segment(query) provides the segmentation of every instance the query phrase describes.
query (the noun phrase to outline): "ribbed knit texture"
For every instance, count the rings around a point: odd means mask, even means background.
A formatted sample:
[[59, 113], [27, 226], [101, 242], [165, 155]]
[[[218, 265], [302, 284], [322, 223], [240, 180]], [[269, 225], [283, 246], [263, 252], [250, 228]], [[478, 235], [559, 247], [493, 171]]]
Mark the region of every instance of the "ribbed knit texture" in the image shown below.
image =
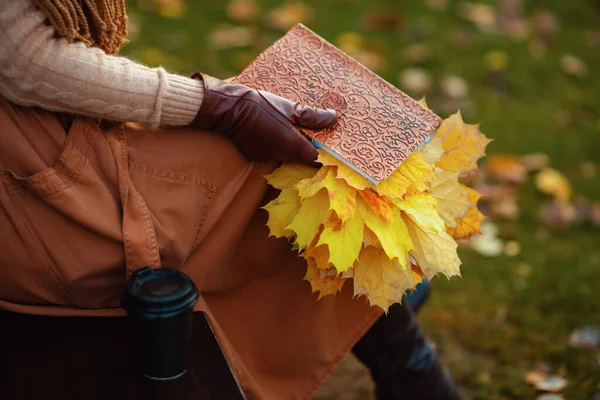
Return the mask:
[[37, 106], [48, 110], [80, 114], [114, 120], [146, 123], [155, 127], [160, 125], [183, 126], [193, 121], [200, 107], [203, 97], [203, 87], [201, 81], [168, 73], [162, 68], [152, 69], [122, 57], [113, 57], [96, 48], [88, 48], [82, 43], [69, 44], [64, 38], [55, 38], [53, 29], [45, 23], [45, 16], [28, 0], [0, 0], [0, 94], [14, 103], [24, 106]]

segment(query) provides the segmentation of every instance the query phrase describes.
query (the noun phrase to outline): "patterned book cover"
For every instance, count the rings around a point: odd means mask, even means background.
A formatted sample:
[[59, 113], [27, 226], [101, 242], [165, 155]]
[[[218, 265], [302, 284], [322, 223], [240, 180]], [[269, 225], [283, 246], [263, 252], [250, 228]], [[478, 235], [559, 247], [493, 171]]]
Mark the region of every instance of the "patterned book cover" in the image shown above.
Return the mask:
[[438, 128], [441, 122], [440, 118], [419, 104], [413, 99], [301, 24], [298, 24], [256, 58], [233, 82], [244, 84], [254, 88], [267, 91], [304, 104], [337, 109], [342, 114], [338, 123], [334, 127], [320, 131], [302, 130], [317, 146], [324, 149], [356, 170], [375, 184], [385, 179]]

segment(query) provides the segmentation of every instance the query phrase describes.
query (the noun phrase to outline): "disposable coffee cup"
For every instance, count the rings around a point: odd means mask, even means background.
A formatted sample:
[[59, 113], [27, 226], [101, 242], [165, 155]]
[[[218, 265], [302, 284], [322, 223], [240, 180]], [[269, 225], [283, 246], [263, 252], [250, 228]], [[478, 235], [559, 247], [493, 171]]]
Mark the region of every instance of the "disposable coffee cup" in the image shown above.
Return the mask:
[[144, 268], [135, 272], [127, 284], [123, 299], [123, 305], [129, 316], [138, 358], [145, 376], [154, 380], [171, 380], [176, 379], [184, 375], [187, 369], [191, 341], [193, 309], [198, 297], [198, 291], [192, 280], [185, 274], [177, 270]]

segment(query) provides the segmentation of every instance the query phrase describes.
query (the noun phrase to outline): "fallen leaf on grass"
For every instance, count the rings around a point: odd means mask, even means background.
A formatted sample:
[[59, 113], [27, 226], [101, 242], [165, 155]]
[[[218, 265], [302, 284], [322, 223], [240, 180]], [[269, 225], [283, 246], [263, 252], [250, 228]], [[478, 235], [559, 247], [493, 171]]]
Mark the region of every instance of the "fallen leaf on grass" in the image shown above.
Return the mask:
[[362, 23], [364, 27], [370, 30], [380, 30], [384, 29], [389, 30], [393, 30], [397, 28], [401, 25], [403, 20], [402, 16], [399, 12], [392, 10], [380, 10], [366, 13], [362, 16]]
[[222, 24], [209, 34], [209, 40], [215, 47], [224, 49], [229, 48], [234, 48], [250, 46], [254, 40], [254, 36], [252, 30], [246, 27], [238, 27], [227, 24]]
[[426, 93], [431, 89], [432, 83], [431, 75], [424, 69], [419, 67], [412, 67], [404, 70], [399, 77], [400, 87], [407, 92], [413, 95], [420, 96]]
[[253, 0], [232, 0], [229, 4], [227, 8], [227, 16], [235, 21], [244, 22], [251, 20], [256, 16], [258, 9], [256, 2]]
[[546, 394], [542, 394], [536, 397], [536, 400], [564, 400], [564, 398], [563, 396], [559, 394], [549, 393], [544, 393]]
[[540, 371], [534, 370], [530, 371], [528, 371], [525, 375], [525, 382], [530, 385], [533, 385], [547, 378], [547, 374]]
[[524, 182], [527, 177], [528, 170], [521, 160], [515, 156], [509, 155], [493, 155], [488, 157], [485, 165], [488, 172], [494, 177], [501, 181], [520, 184]]
[[516, 220], [520, 214], [520, 209], [517, 200], [515, 196], [510, 196], [512, 197], [498, 198], [493, 201], [491, 201], [488, 207], [489, 216], [508, 219], [512, 220]]
[[537, 10], [532, 19], [532, 26], [535, 32], [539, 37], [545, 44], [549, 44], [554, 38], [558, 32], [560, 27], [558, 20], [554, 13], [548, 10]]
[[466, 82], [463, 78], [456, 76], [448, 76], [442, 80], [441, 84], [442, 92], [447, 96], [452, 99], [463, 99], [467, 97], [469, 93], [469, 88]]
[[583, 77], [587, 74], [588, 70], [587, 64], [582, 60], [580, 58], [570, 54], [566, 54], [562, 56], [560, 63], [561, 63], [561, 67], [565, 73], [575, 76], [579, 77]]
[[312, 18], [313, 13], [311, 8], [303, 2], [298, 2], [287, 2], [278, 8], [271, 11], [267, 16], [267, 24], [272, 27], [283, 30], [288, 30], [296, 24], [299, 23], [305, 23]]
[[549, 165], [549, 156], [545, 154], [541, 153], [532, 153], [521, 156], [521, 162], [525, 167], [528, 171], [539, 170], [544, 168]]
[[436, 11], [445, 11], [448, 5], [448, 0], [426, 0], [426, 3], [429, 8]]
[[565, 378], [558, 376], [549, 376], [545, 378], [534, 383], [534, 387], [540, 391], [551, 392], [559, 392], [565, 389], [568, 383], [568, 382]]
[[538, 390], [545, 392], [551, 392], [556, 393], [562, 391], [567, 386], [568, 382], [565, 378], [557, 375], [550, 375], [550, 369], [548, 365], [544, 363], [540, 363], [525, 374], [524, 379], [526, 383], [533, 386]]
[[433, 51], [429, 46], [425, 44], [420, 43], [418, 44], [410, 45], [403, 50], [403, 56], [406, 61], [411, 64], [420, 64], [424, 62], [429, 60], [433, 55]]
[[504, 248], [504, 254], [509, 257], [515, 257], [519, 255], [521, 251], [521, 247], [519, 243], [515, 241], [509, 241], [505, 243]]
[[497, 237], [498, 229], [494, 224], [488, 221], [481, 224], [481, 234], [472, 236], [469, 244], [472, 249], [478, 253], [486, 257], [496, 257], [502, 254], [503, 250], [503, 242]]
[[489, 70], [495, 72], [502, 71], [506, 69], [508, 65], [508, 56], [505, 51], [495, 50], [494, 51], [490, 51], [485, 54], [483, 59], [484, 63]]
[[471, 22], [484, 32], [492, 30], [496, 27], [497, 21], [496, 11], [494, 7], [488, 4], [474, 3], [461, 3], [459, 9], [459, 13], [461, 17]]
[[575, 347], [584, 349], [596, 347], [600, 346], [600, 328], [595, 326], [588, 326], [583, 328], [577, 329], [572, 332], [569, 338], [569, 344]]
[[587, 223], [594, 225], [600, 225], [600, 202], [593, 203], [581, 196], [575, 201], [574, 205], [578, 219], [582, 222]]
[[186, 6], [182, 0], [154, 0], [154, 4], [158, 13], [162, 16], [169, 18], [180, 18], [185, 14], [186, 10]]
[[558, 202], [565, 202], [569, 200], [572, 194], [572, 188], [570, 183], [561, 173], [554, 169], [550, 168], [545, 168], [539, 172], [535, 178], [535, 185], [537, 189], [546, 194], [553, 196]]
[[540, 219], [548, 225], [556, 229], [565, 229], [569, 227], [569, 225], [577, 220], [578, 216], [575, 208], [572, 204], [553, 201], [544, 203], [540, 208]]

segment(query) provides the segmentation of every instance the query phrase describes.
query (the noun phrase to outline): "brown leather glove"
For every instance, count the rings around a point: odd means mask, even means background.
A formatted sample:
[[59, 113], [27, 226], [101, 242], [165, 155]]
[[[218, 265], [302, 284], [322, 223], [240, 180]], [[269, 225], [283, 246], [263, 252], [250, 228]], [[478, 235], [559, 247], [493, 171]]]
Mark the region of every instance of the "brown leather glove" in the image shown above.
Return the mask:
[[337, 111], [305, 106], [270, 93], [253, 89], [244, 85], [226, 83], [220, 80], [201, 73], [194, 73], [193, 78], [202, 79], [204, 83], [204, 98], [196, 118], [190, 126], [194, 128], [221, 133], [231, 139], [242, 153], [250, 160], [259, 162], [274, 161], [283, 161], [313, 163], [317, 156], [316, 148], [298, 131], [294, 125], [315, 129], [323, 129], [336, 123], [338, 119]]

